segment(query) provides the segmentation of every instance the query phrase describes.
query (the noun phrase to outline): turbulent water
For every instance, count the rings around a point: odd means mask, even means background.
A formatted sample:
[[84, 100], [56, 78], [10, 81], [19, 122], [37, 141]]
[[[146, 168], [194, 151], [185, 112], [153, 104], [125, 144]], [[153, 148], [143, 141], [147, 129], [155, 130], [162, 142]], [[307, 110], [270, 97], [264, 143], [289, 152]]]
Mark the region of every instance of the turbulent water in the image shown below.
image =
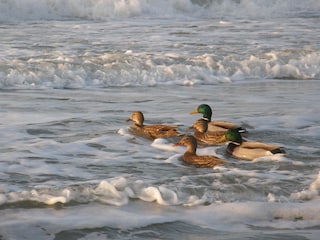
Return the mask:
[[[173, 0], [159, 1], [133, 0], [101, 1], [85, 0], [40, 0], [12, 1], [0, 0], [0, 179], [0, 239], [250, 239], [318, 239], [320, 231], [320, 166], [319, 162], [320, 124], [319, 99], [320, 81], [320, 48], [319, 37], [320, 1], [272, 0], [223, 0]], [[204, 102], [213, 108], [213, 119], [232, 121], [248, 128], [246, 139], [276, 144], [284, 147], [289, 155], [260, 158], [251, 162], [234, 159], [225, 153], [226, 146], [198, 148], [198, 155], [217, 155], [232, 164], [208, 169], [200, 169], [184, 164], [180, 159], [186, 148], [173, 146], [179, 139], [158, 139], [151, 141], [131, 135], [126, 121], [133, 111], [139, 110], [145, 114], [145, 123], [178, 124], [180, 132], [192, 134], [186, 130], [200, 116], [188, 114]]]

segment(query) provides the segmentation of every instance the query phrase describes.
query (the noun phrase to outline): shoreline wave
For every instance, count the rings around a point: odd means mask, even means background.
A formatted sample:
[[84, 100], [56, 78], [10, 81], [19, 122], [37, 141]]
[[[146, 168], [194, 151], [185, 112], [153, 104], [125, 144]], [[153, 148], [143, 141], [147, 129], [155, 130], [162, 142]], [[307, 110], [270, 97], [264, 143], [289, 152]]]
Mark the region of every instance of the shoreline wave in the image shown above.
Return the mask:
[[295, 52], [288, 56], [282, 56], [282, 52], [273, 52], [257, 56], [252, 55], [244, 59], [230, 56], [223, 58], [218, 58], [213, 55], [206, 54], [194, 57], [166, 55], [158, 55], [127, 53], [106, 54], [99, 56], [64, 56], [63, 52], [49, 58], [43, 56], [20, 59], [0, 59], [0, 64], [3, 70], [0, 74], [0, 89], [13, 88], [33, 89], [42, 88], [63, 88], [70, 89], [95, 88], [173, 85], [191, 86], [196, 85], [211, 85], [241, 81], [251, 79], [320, 80], [320, 52], [311, 52], [305, 53], [303, 50], [300, 54]]
[[67, 0], [63, 1], [59, 0], [43, 0], [39, 1], [33, 0], [24, 1], [14, 0], [9, 1], [1, 0], [0, 5], [1, 12], [0, 17], [0, 22], [15, 21], [23, 21], [27, 20], [31, 21], [56, 20], [60, 21], [71, 20], [101, 20], [144, 17], [151, 17], [170, 18], [180, 16], [198, 17], [203, 16], [212, 18], [245, 17], [253, 17], [264, 18], [290, 16], [295, 16], [302, 17], [307, 16], [312, 17], [319, 16], [320, 2], [315, 0], [302, 1], [294, 0], [278, 0], [268, 1], [256, 0], [252, 1], [242, 0], [176, 0], [154, 1], [137, 0], [117, 1], [101, 0], [97, 1], [89, 0]]
[[[59, 204], [69, 204], [73, 202], [80, 204], [92, 202], [120, 207], [126, 205], [133, 200], [140, 200], [144, 202], [154, 202], [160, 205], [167, 206], [173, 206], [180, 205], [186, 207], [198, 206], [225, 202], [220, 199], [215, 200], [205, 193], [201, 196], [199, 196], [185, 192], [180, 192], [161, 185], [159, 186], [153, 186], [141, 180], [137, 180], [132, 182], [128, 179], [124, 177], [118, 177], [113, 179], [103, 180], [94, 185], [73, 186], [61, 190], [46, 188], [48, 189], [34, 189], [30, 191], [1, 193], [0, 196], [0, 206], [11, 204], [30, 206], [47, 206]], [[275, 196], [269, 193], [264, 202], [292, 203], [303, 201], [303, 202], [316, 201], [319, 199], [320, 187], [320, 172], [315, 180], [311, 183], [308, 189], [292, 193], [287, 199], [282, 196]]]

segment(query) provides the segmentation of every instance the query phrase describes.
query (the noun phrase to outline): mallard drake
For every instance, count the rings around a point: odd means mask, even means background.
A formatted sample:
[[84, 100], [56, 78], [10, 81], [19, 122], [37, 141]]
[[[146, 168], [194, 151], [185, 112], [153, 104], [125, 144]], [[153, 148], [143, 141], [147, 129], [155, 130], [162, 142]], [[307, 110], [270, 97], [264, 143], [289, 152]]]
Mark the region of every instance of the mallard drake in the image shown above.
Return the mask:
[[211, 168], [217, 166], [217, 165], [226, 164], [226, 162], [219, 158], [215, 156], [211, 156], [207, 155], [199, 156], [196, 153], [197, 146], [197, 142], [195, 138], [193, 136], [189, 135], [185, 135], [178, 143], [174, 144], [174, 146], [184, 146], [188, 147], [182, 158], [185, 163], [193, 165], [197, 167], [206, 168]]
[[220, 131], [216, 131], [212, 132], [207, 131], [208, 127], [208, 121], [207, 121], [203, 119], [200, 119], [196, 121], [195, 122], [192, 126], [187, 129], [190, 130], [194, 130], [194, 134], [193, 135], [196, 139], [199, 144], [210, 145], [220, 145], [226, 142], [228, 141], [221, 138], [225, 135], [226, 131], [224, 130]]
[[159, 125], [161, 124], [155, 125], [144, 125], [144, 116], [142, 112], [138, 111], [134, 112], [133, 112], [129, 119], [127, 119], [127, 123], [129, 121], [133, 121], [134, 123], [130, 126], [130, 130], [133, 134], [147, 138], [153, 140], [151, 139], [162, 138], [166, 138], [179, 136], [183, 135], [176, 131], [177, 126]]
[[283, 147], [280, 147], [275, 145], [259, 142], [245, 141], [243, 140], [241, 135], [237, 129], [229, 129], [226, 133], [222, 138], [222, 140], [225, 140], [232, 141], [227, 145], [226, 152], [236, 158], [247, 160], [253, 160], [257, 158], [268, 156], [271, 156], [277, 154], [285, 155], [286, 153]]
[[222, 121], [211, 121], [212, 115], [212, 110], [210, 106], [206, 104], [202, 104], [198, 106], [197, 109], [192, 112], [189, 113], [192, 114], [203, 114], [202, 120], [203, 119], [207, 121], [208, 121], [208, 131], [226, 131], [231, 128], [235, 128], [239, 130], [238, 131], [243, 133], [246, 132], [246, 129], [240, 126], [234, 124], [230, 122]]

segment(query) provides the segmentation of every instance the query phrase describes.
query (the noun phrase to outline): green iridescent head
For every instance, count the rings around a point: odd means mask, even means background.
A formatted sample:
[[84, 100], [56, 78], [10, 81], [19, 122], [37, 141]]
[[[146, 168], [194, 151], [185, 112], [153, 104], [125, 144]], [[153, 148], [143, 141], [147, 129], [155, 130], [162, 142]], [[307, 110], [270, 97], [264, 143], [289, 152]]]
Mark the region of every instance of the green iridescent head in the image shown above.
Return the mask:
[[200, 105], [199, 105], [197, 109], [195, 111], [191, 112], [191, 114], [195, 114], [199, 113], [203, 114], [203, 119], [208, 120], [206, 121], [211, 121], [212, 114], [212, 110], [210, 106], [206, 104], [202, 104]]
[[226, 132], [225, 136], [228, 141], [230, 141], [240, 144], [243, 142], [242, 136], [241, 135], [237, 129], [230, 129]]

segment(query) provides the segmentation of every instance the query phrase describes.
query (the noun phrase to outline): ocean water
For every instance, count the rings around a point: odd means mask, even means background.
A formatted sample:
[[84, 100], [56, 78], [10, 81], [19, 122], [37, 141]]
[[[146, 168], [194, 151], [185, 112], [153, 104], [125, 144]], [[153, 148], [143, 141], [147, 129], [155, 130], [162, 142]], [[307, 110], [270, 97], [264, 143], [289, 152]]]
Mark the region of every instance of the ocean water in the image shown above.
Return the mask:
[[[320, 46], [319, 37], [320, 1], [267, 0], [171, 0], [159, 1], [133, 0], [101, 1], [85, 0], [24, 0], [0, 0], [0, 225], [0, 239], [202, 239], [318, 239], [320, 232], [320, 114], [319, 110], [320, 70]], [[289, 155], [261, 158], [250, 162], [233, 159], [225, 153], [225, 146], [201, 148], [197, 151], [199, 155], [210, 154], [219, 156], [232, 164], [208, 169], [199, 169], [183, 164], [180, 159], [186, 148], [172, 146], [178, 139], [149, 141], [129, 134], [127, 120], [132, 112], [138, 110], [144, 113], [146, 123], [178, 124], [180, 132], [189, 133], [187, 129], [200, 116], [188, 114], [204, 102], [213, 108], [213, 119], [225, 120], [244, 125], [248, 130], [247, 139], [277, 144], [285, 148]]]

